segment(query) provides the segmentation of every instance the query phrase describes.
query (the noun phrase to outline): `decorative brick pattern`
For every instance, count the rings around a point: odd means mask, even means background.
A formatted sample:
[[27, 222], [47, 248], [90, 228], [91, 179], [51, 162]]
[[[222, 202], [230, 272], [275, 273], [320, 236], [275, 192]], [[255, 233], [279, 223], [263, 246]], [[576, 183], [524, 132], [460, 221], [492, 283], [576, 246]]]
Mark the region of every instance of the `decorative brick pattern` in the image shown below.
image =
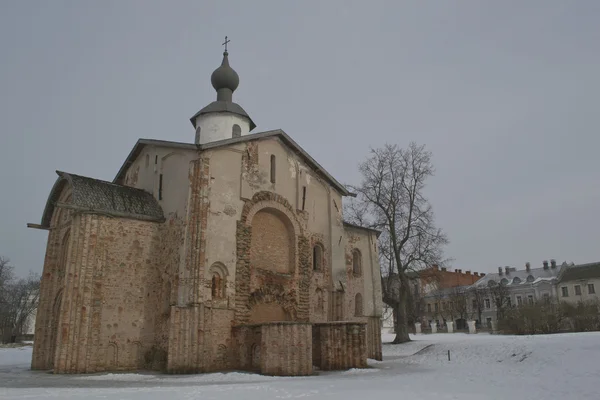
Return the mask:
[[[267, 301], [274, 301], [283, 307], [290, 319], [300, 321], [308, 321], [309, 317], [311, 254], [307, 239], [303, 234], [304, 230], [296, 216], [294, 210], [286, 199], [275, 193], [263, 191], [255, 194], [252, 199], [244, 204], [240, 220], [237, 226], [237, 255], [238, 259], [236, 267], [236, 303], [235, 324], [245, 324], [250, 322], [251, 308], [256, 305], [258, 300]], [[254, 226], [254, 217], [266, 209], [272, 210], [289, 225], [288, 232], [294, 236], [290, 241], [291, 249], [278, 247], [273, 249], [275, 253], [268, 262], [276, 263], [287, 259], [288, 253], [294, 260], [290, 273], [280, 273], [261, 269], [252, 263], [252, 241], [253, 229], [268, 229], [268, 226]], [[285, 252], [286, 257], [278, 258], [277, 251]], [[286, 296], [282, 295], [282, 287], [287, 287]], [[280, 293], [273, 297], [272, 293]], [[265, 292], [271, 296], [264, 296]]]
[[362, 323], [348, 322], [329, 322], [313, 324], [312, 334], [313, 356], [313, 364], [317, 365], [321, 370], [340, 370], [354, 368], [366, 368], [367, 362], [366, 324]]

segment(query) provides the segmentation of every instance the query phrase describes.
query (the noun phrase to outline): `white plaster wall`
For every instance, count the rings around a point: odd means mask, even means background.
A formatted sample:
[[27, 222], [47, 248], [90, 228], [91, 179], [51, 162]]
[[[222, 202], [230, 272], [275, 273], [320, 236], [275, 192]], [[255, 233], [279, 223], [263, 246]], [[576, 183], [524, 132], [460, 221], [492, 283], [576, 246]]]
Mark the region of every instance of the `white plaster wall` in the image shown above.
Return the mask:
[[[363, 286], [360, 291], [363, 298], [363, 312], [364, 316], [381, 316], [383, 311], [382, 306], [381, 279], [381, 275], [377, 253], [377, 240], [376, 235], [372, 232], [360, 229], [349, 227], [345, 227], [344, 238], [343, 242], [347, 242], [349, 248], [355, 248], [359, 250], [362, 256], [362, 272]], [[353, 237], [352, 243], [348, 243], [349, 236]], [[344, 263], [344, 273], [347, 278], [346, 267]]]
[[[594, 278], [592, 279], [588, 279], [572, 281], [564, 281], [558, 284], [557, 284], [556, 288], [560, 301], [575, 304], [581, 301], [587, 302], [590, 301], [600, 301], [599, 291], [600, 293], [600, 278]], [[588, 284], [594, 284], [595, 294], [588, 294]], [[569, 297], [562, 297], [562, 287], [567, 286]], [[575, 286], [580, 285], [582, 294], [580, 295], [575, 295]]]
[[179, 149], [157, 146], [146, 146], [137, 158], [128, 169], [125, 176], [125, 185], [142, 189], [150, 193], [158, 200], [160, 173], [163, 177], [162, 199], [158, 201], [166, 218], [176, 215], [180, 217], [185, 217], [185, 213], [189, 191], [189, 165], [192, 160], [198, 158], [198, 154], [196, 150]]
[[[235, 307], [235, 276], [237, 255], [236, 250], [236, 236], [237, 222], [240, 218], [244, 203], [240, 195], [240, 181], [242, 158], [242, 150], [233, 146], [206, 152], [202, 155], [210, 158], [210, 187], [209, 197], [210, 209], [207, 221], [206, 248], [205, 279], [210, 280], [210, 266], [217, 262], [222, 263], [227, 269], [227, 280], [226, 291], [230, 306]], [[210, 298], [210, 290], [205, 297]]]
[[196, 127], [200, 127], [200, 136], [195, 138], [195, 144], [203, 144], [232, 138], [232, 133], [233, 125], [236, 124], [240, 126], [241, 130], [241, 136], [249, 135], [250, 127], [249, 119], [239, 115], [225, 112], [218, 113], [201, 115], [196, 118]]
[[[269, 191], [282, 195], [297, 211], [302, 209], [302, 188], [306, 187], [305, 209], [308, 217], [302, 221], [309, 235], [314, 234], [321, 236], [330, 256], [328, 263], [331, 266], [333, 289], [339, 287], [339, 281], [347, 284], [346, 257], [347, 237], [343, 224], [342, 196], [275, 137], [255, 142], [258, 147], [258, 166], [253, 178], [249, 178], [242, 163], [242, 157], [246, 150], [246, 144], [238, 144], [210, 151], [210, 168], [211, 174], [210, 197], [211, 210], [209, 215], [206, 254], [206, 263], [207, 267], [218, 261], [227, 265], [231, 287], [235, 273], [236, 249], [236, 221], [239, 220], [244, 203], [242, 199], [251, 199], [256, 192]], [[375, 234], [354, 228], [353, 234], [360, 236], [360, 249], [363, 255], [364, 285], [362, 291], [365, 315], [381, 315], [381, 286]], [[270, 171], [271, 155], [275, 155], [276, 167], [276, 178], [273, 184], [270, 179]], [[209, 278], [207, 269], [205, 279]]]
[[334, 190], [331, 190], [327, 206], [330, 210], [329, 226], [331, 233], [331, 253], [332, 279], [333, 285], [332, 289], [339, 289], [339, 281], [347, 285], [346, 262], [346, 254], [345, 249], [347, 240], [343, 225], [343, 219], [342, 196]]

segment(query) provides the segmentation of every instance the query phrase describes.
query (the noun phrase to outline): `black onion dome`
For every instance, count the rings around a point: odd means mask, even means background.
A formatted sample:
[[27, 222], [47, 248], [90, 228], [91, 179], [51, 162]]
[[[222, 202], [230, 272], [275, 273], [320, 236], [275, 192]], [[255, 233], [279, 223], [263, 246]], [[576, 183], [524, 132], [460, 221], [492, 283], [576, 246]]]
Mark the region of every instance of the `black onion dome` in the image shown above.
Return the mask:
[[221, 66], [214, 71], [211, 76], [211, 81], [212, 85], [217, 92], [221, 89], [228, 89], [232, 92], [236, 90], [239, 84], [239, 77], [235, 70], [230, 67], [228, 59], [228, 53], [224, 51], [223, 56], [223, 60]]

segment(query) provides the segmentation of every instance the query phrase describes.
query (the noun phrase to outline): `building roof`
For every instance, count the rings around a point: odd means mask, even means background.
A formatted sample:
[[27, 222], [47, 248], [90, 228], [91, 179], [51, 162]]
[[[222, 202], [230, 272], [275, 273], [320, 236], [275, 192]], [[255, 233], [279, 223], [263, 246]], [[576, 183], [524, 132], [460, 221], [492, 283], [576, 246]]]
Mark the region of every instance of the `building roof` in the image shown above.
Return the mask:
[[346, 227], [353, 228], [361, 230], [365, 230], [370, 231], [375, 233], [378, 238], [381, 233], [381, 231], [373, 228], [366, 227], [348, 222], [347, 221], [343, 221], [343, 225]]
[[594, 263], [589, 263], [577, 265], [571, 265], [564, 267], [559, 276], [559, 282], [585, 279], [600, 278], [600, 262], [592, 262]]
[[461, 286], [449, 287], [437, 289], [425, 294], [423, 298], [427, 299], [432, 298], [449, 296], [455, 294], [461, 294], [466, 292], [474, 285], [463, 285]]
[[199, 145], [194, 144], [150, 139], [139, 139], [118, 172], [112, 183], [122, 184], [124, 180], [127, 169], [137, 158], [145, 146], [149, 145], [203, 151], [251, 141], [272, 138], [278, 138], [285, 144], [318, 174], [335, 188], [338, 192], [344, 196], [356, 196], [349, 192], [347, 188], [330, 175], [325, 169], [281, 129], [250, 134], [235, 138], [231, 138], [203, 144]]
[[162, 208], [151, 194], [143, 190], [82, 176], [59, 171], [55, 171], [59, 176], [51, 191], [42, 216], [41, 227], [49, 228], [54, 209], [65, 185], [70, 185], [72, 192], [70, 202], [64, 206], [81, 211], [152, 221], [160, 221], [164, 220]]
[[471, 286], [476, 288], [487, 287], [492, 281], [499, 285], [506, 278], [505, 284], [510, 287], [516, 287], [520, 285], [526, 285], [546, 280], [546, 281], [556, 279], [562, 267], [559, 265], [553, 268], [548, 267], [548, 269], [540, 268], [531, 268], [530, 271], [522, 270], [516, 270], [512, 269], [508, 275], [504, 271], [502, 275], [495, 273], [488, 273]]
[[196, 127], [196, 118], [200, 115], [211, 113], [217, 113], [221, 112], [226, 113], [232, 113], [244, 117], [248, 119], [250, 124], [250, 132], [257, 126], [247, 113], [241, 106], [236, 103], [228, 101], [213, 101], [208, 105], [203, 108], [191, 117], [190, 120], [195, 129]]

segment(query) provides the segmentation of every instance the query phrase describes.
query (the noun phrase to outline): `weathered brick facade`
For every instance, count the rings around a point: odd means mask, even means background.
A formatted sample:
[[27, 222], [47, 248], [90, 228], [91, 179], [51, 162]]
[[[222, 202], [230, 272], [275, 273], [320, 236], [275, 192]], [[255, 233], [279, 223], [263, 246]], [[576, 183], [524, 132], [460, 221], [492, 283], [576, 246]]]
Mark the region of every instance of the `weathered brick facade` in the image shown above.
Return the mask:
[[[147, 369], [184, 373], [243, 369], [273, 375], [310, 375], [315, 365], [322, 369], [340, 369], [365, 366], [367, 357], [381, 359], [380, 317], [381, 311], [381, 292], [375, 232], [343, 223], [341, 190], [286, 142], [286, 136], [272, 135], [210, 148], [169, 148], [168, 142], [137, 149], [124, 174], [111, 187], [107, 184], [93, 195], [108, 198], [104, 203], [90, 203], [92, 195], [83, 196], [75, 180], [56, 184], [44, 218], [49, 233], [37, 319], [32, 369], [52, 369], [56, 374]], [[187, 182], [172, 192], [161, 191], [164, 182]], [[277, 181], [268, 175], [277, 167]], [[150, 201], [143, 194], [152, 193], [154, 199]]]

